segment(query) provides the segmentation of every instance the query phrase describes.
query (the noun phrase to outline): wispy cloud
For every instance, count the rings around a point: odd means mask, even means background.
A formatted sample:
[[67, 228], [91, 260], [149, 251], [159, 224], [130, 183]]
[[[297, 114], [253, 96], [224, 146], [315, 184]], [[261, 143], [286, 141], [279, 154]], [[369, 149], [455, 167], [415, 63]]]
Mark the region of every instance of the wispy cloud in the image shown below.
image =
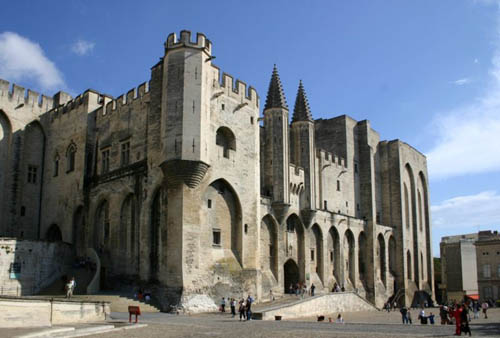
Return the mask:
[[0, 34], [0, 77], [13, 81], [21, 81], [27, 79], [36, 81], [40, 86], [42, 90], [51, 90], [66, 86], [65, 85], [62, 74], [53, 62], [46, 57], [43, 50], [39, 44], [28, 39], [13, 32], [4, 32]]
[[[436, 144], [427, 153], [429, 170], [431, 179], [440, 179], [470, 174], [500, 171], [500, 148], [498, 140], [500, 132], [500, 14], [497, 19], [497, 33], [496, 50], [492, 58], [489, 74], [491, 81], [482, 94], [470, 103], [457, 107], [452, 110], [436, 116], [431, 125], [436, 134]], [[467, 83], [466, 79], [461, 79], [454, 82], [459, 86]]]
[[84, 56], [90, 54], [93, 50], [95, 46], [95, 42], [85, 41], [87, 40], [78, 39], [71, 47], [72, 52], [80, 56]]
[[463, 78], [459, 79], [451, 82], [454, 84], [460, 86], [462, 86], [471, 82], [472, 81], [468, 78]]
[[478, 64], [479, 63], [479, 59], [477, 58], [475, 58], [473, 62], [475, 63], [473, 64]]
[[495, 191], [485, 191], [474, 195], [459, 196], [444, 201], [431, 207], [433, 228], [438, 229], [454, 230], [459, 233], [478, 231], [472, 228], [475, 226], [481, 226], [486, 227], [500, 224], [500, 195]]

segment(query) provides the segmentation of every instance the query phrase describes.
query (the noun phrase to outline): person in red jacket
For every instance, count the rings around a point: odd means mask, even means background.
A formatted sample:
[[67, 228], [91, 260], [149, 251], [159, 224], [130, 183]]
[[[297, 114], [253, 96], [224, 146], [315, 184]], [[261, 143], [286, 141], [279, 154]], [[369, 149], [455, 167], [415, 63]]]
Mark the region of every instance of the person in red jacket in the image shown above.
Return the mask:
[[455, 305], [455, 306], [451, 312], [450, 310], [450, 314], [455, 318], [456, 330], [455, 336], [456, 335], [461, 336], [461, 314], [463, 310], [459, 305]]

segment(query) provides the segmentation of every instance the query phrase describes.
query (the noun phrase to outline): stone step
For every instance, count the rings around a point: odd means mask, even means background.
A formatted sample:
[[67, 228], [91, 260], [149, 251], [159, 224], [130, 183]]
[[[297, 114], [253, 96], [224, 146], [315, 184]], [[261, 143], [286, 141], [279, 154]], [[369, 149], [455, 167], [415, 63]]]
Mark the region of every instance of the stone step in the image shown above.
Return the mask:
[[142, 302], [125, 296], [119, 295], [105, 295], [97, 294], [95, 295], [83, 295], [74, 297], [75, 300], [78, 299], [94, 301], [103, 301], [111, 303], [111, 312], [128, 312], [128, 306], [139, 306], [142, 313], [157, 313], [161, 311], [154, 304]]

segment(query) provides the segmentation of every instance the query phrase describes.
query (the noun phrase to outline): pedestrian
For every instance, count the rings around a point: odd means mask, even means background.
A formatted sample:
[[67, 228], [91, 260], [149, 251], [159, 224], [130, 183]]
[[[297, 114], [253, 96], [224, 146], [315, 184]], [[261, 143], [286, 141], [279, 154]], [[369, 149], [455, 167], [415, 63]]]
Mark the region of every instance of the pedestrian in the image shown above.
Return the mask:
[[473, 318], [475, 319], [479, 319], [479, 317], [480, 307], [479, 302], [475, 301], [472, 306], [473, 312]]
[[393, 306], [393, 310], [396, 311], [397, 309], [397, 303], [398, 302], [394, 301]]
[[461, 336], [461, 318], [462, 308], [461, 308], [457, 305], [455, 305], [454, 309], [450, 311], [450, 313], [455, 319], [456, 331], [455, 335]]
[[301, 298], [304, 298], [307, 293], [307, 288], [305, 283], [303, 284], [302, 285], [301, 294]]
[[487, 311], [489, 307], [488, 303], [485, 300], [482, 304], [482, 308], [485, 320], [486, 319], [488, 318], [487, 313]]
[[293, 284], [290, 284], [289, 290], [289, 294], [293, 294], [294, 293], [294, 289]]
[[311, 294], [311, 296], [314, 296], [315, 288], [316, 288], [314, 284], [312, 283], [310, 288]]
[[335, 282], [332, 289], [332, 292], [337, 292], [337, 288], [338, 286], [336, 282]]
[[408, 312], [407, 308], [403, 306], [400, 310], [400, 312], [402, 316], [402, 323], [404, 324], [408, 324], [408, 318], [407, 314]]
[[242, 318], [244, 321], [246, 318], [246, 307], [245, 300], [242, 298], [239, 302], [239, 319], [241, 322]]
[[390, 302], [387, 302], [385, 306], [387, 312], [389, 313], [391, 310]]
[[344, 319], [342, 317], [340, 313], [339, 313], [337, 317], [336, 323], [343, 324], [344, 324]]
[[299, 283], [297, 283], [295, 288], [295, 292], [296, 296], [300, 296], [299, 295], [302, 290], [301, 284]]
[[466, 305], [462, 305], [461, 320], [461, 333], [468, 333], [470, 337], [471, 336], [471, 332], [469, 324], [469, 319], [467, 306]]
[[231, 298], [230, 303], [232, 318], [234, 318], [236, 314], [236, 308], [235, 310], [236, 302], [234, 298]]
[[424, 325], [428, 324], [427, 323], [427, 317], [425, 316], [425, 312], [423, 308], [422, 309], [419, 314], [418, 319], [419, 319], [421, 324]]
[[344, 285], [342, 285], [341, 290], [343, 292], [345, 292], [345, 288]]
[[246, 315], [247, 321], [251, 320], [252, 316], [251, 307], [254, 300], [253, 299], [250, 294], [249, 294], [246, 301]]
[[222, 297], [220, 311], [224, 313], [225, 312], [225, 308], [226, 302], [224, 297]]
[[435, 324], [435, 319], [434, 321], [435, 315], [431, 312], [429, 316], [428, 317], [430, 324], [433, 325]]
[[412, 319], [410, 309], [408, 308], [407, 312], [407, 316], [409, 324], [412, 324]]
[[270, 300], [273, 301], [275, 300], [275, 297], [274, 297], [272, 289], [271, 289], [269, 293], [270, 295]]

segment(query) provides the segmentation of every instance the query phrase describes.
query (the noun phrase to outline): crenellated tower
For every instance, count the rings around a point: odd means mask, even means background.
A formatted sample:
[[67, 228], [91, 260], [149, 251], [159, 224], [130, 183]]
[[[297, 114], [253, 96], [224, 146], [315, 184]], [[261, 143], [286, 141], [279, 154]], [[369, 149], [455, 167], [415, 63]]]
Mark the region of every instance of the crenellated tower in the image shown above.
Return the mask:
[[304, 170], [305, 189], [301, 203], [301, 207], [306, 210], [313, 210], [316, 208], [315, 193], [315, 141], [314, 132], [315, 130], [314, 123], [305, 91], [302, 82], [300, 80], [295, 104], [291, 127], [291, 162], [305, 169]]
[[191, 41], [191, 32], [182, 30], [179, 41], [175, 33], [169, 35], [165, 44], [165, 55], [163, 59], [162, 94], [161, 107], [161, 128], [162, 160], [161, 167], [165, 176], [166, 182], [170, 187], [184, 183], [191, 188], [197, 187], [208, 169], [208, 154], [206, 150], [206, 139], [208, 131], [206, 127], [209, 123], [208, 107], [204, 99], [208, 94], [208, 75], [210, 64], [207, 60], [211, 60], [211, 42], [202, 34], [198, 32], [195, 42]]
[[272, 199], [276, 207], [282, 210], [277, 210], [277, 215], [282, 214], [289, 202], [289, 129], [288, 131], [289, 112], [288, 107], [276, 65], [274, 66], [263, 113], [264, 115], [265, 141], [266, 146], [264, 171], [265, 173], [264, 188], [264, 192], [272, 194]]

